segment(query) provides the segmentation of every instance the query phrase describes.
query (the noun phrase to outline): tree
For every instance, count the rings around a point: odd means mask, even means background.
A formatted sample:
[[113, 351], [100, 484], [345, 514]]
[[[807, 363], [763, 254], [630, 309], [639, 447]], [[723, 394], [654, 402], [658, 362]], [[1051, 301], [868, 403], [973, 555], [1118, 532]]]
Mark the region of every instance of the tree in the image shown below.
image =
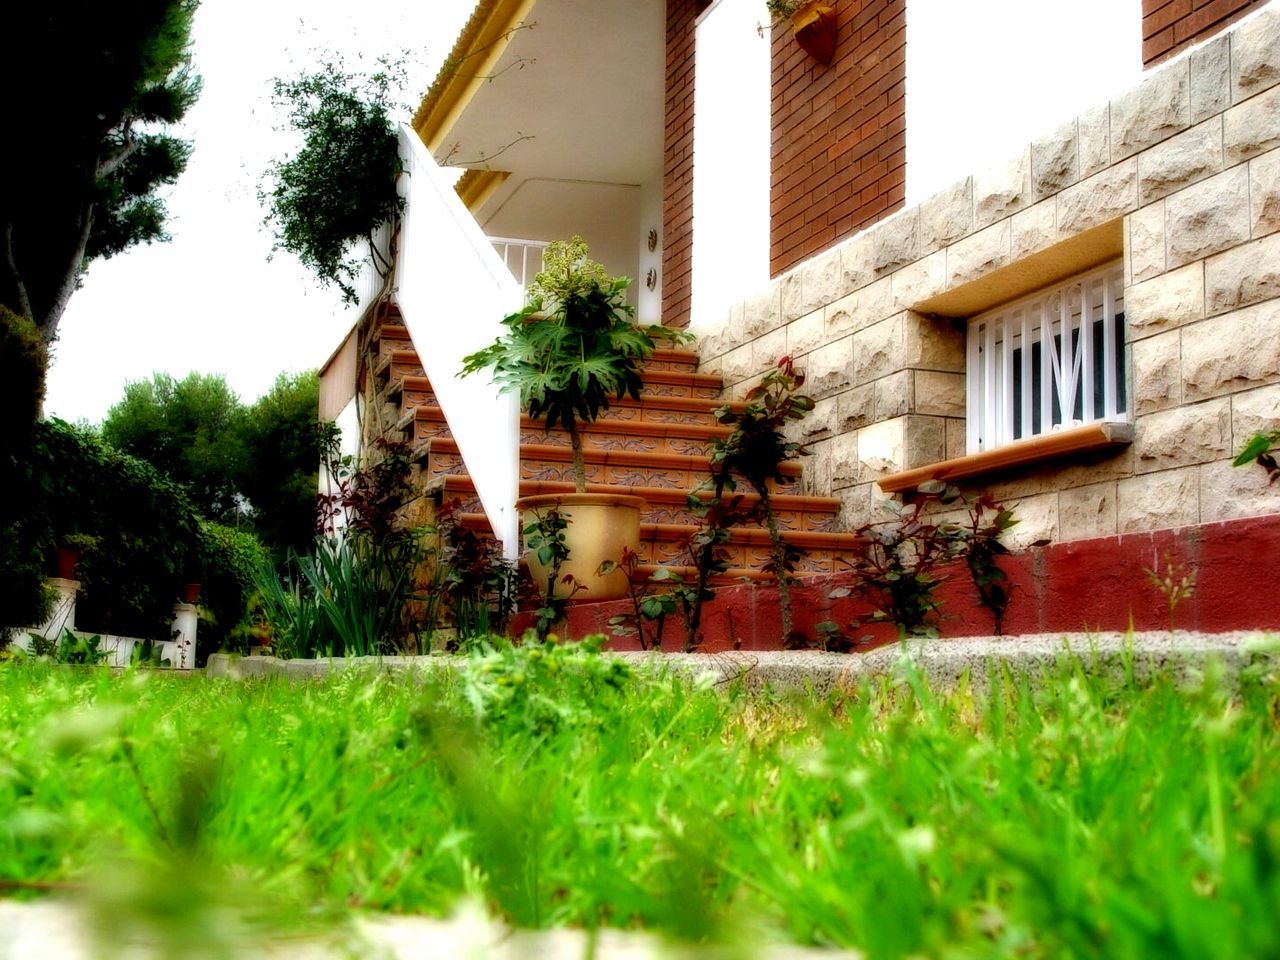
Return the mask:
[[163, 131], [181, 119], [199, 95], [199, 80], [189, 72], [190, 29], [198, 0], [135, 0], [125, 5], [86, 0], [65, 0], [56, 4], [7, 3], [0, 14], [0, 35], [5, 38], [7, 81], [0, 96], [0, 112], [6, 133], [0, 174], [0, 303], [35, 324], [45, 345], [55, 339], [58, 323], [88, 261], [109, 257], [138, 243], [164, 240], [165, 203], [154, 194], [158, 186], [174, 183], [187, 164], [189, 145]]
[[390, 118], [392, 85], [402, 76], [402, 66], [393, 63], [364, 78], [331, 63], [314, 73], [291, 80], [275, 80], [274, 99], [278, 106], [287, 106], [289, 127], [302, 135], [302, 146], [290, 159], [273, 161], [266, 172], [267, 183], [258, 196], [268, 210], [264, 221], [274, 229], [276, 248], [292, 253], [317, 276], [322, 286], [337, 285], [347, 302], [355, 302], [356, 292], [352, 285], [362, 265], [349, 253], [352, 243], [365, 239], [380, 273], [385, 277], [390, 268], [372, 241], [376, 229], [394, 219], [403, 205], [395, 187], [400, 168], [398, 136]]
[[250, 526], [279, 560], [291, 549], [304, 551], [313, 539], [320, 449], [317, 414], [319, 385], [315, 370], [293, 375], [281, 374], [267, 393], [250, 406], [244, 406], [222, 376], [191, 373], [181, 381], [161, 372], [146, 380], [127, 384], [123, 398], [109, 410], [101, 431], [106, 444], [145, 461], [185, 487], [189, 497], [203, 516], [219, 522]]
[[280, 560], [291, 549], [302, 553], [314, 539], [318, 470], [321, 454], [317, 417], [319, 381], [315, 370], [291, 376], [281, 373], [270, 391], [248, 408], [242, 420], [243, 457], [237, 479], [238, 488], [253, 508], [253, 527]]
[[127, 383], [123, 399], [110, 409], [102, 425], [103, 440], [112, 447], [145, 461], [185, 487], [198, 511], [206, 518], [220, 522], [233, 522], [243, 509], [238, 483], [245, 451], [242, 436], [243, 406], [222, 375], [205, 375], [193, 372], [180, 381], [165, 373], [155, 373], [151, 379]]

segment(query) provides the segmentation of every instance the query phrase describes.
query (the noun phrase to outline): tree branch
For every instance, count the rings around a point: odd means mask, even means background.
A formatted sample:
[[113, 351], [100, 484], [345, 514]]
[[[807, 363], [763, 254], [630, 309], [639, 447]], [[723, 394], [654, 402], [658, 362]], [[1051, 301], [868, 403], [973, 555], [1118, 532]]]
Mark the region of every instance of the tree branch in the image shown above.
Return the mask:
[[67, 268], [45, 315], [41, 318], [32, 318], [37, 324], [43, 341], [46, 345], [51, 344], [56, 336], [58, 323], [76, 286], [83, 262], [93, 221], [93, 203], [86, 204], [82, 213], [82, 219], [76, 248], [69, 258]]
[[118, 149], [100, 161], [95, 169], [95, 176], [99, 179], [111, 175], [139, 148], [140, 142], [132, 137], [131, 132], [132, 120], [125, 122], [122, 132], [122, 144]]
[[33, 322], [35, 318], [25, 284], [17, 265], [13, 247], [13, 222], [6, 222], [4, 237], [5, 259], [18, 300], [17, 306], [22, 316]]

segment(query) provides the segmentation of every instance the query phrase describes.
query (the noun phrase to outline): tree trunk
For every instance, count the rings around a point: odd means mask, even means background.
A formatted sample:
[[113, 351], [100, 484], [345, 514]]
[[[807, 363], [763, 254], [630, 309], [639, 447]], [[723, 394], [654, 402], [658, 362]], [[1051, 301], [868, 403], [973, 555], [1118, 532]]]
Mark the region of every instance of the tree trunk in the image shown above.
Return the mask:
[[587, 477], [581, 437], [575, 421], [571, 419], [566, 428], [570, 438], [573, 457], [573, 470], [576, 493], [586, 493]]
[[67, 265], [66, 271], [44, 315], [35, 319], [45, 345], [51, 344], [56, 337], [58, 325], [72, 295], [76, 290], [93, 222], [93, 204], [88, 204], [82, 214], [82, 222], [77, 245]]

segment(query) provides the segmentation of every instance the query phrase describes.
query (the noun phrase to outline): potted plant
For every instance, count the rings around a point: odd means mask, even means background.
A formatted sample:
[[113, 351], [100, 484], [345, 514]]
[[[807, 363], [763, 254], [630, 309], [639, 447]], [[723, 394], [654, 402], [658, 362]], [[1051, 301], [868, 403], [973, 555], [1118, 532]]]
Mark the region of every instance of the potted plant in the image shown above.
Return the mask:
[[91, 535], [75, 533], [63, 537], [55, 551], [55, 573], [58, 578], [73, 581], [77, 579], [77, 570], [79, 562], [83, 556], [94, 549], [99, 544], [99, 538]]
[[[508, 332], [486, 348], [464, 358], [464, 375], [491, 368], [494, 382], [503, 392], [518, 391], [521, 406], [533, 420], [544, 420], [547, 431], [560, 424], [569, 436], [576, 493], [525, 497], [516, 505], [524, 514], [522, 529], [536, 531], [539, 513], [554, 509], [568, 522], [566, 535], [569, 557], [561, 566], [560, 578], [566, 593], [579, 592], [584, 600], [612, 599], [626, 595], [626, 574], [619, 567], [602, 576], [598, 571], [604, 561], [618, 561], [624, 547], [638, 550], [641, 498], [612, 494], [588, 494], [581, 426], [595, 421], [613, 398], [639, 397], [643, 384], [639, 366], [655, 350], [655, 341], [689, 342], [691, 334], [656, 325], [642, 326], [634, 323], [634, 309], [625, 302], [626, 278], [608, 276], [602, 265], [589, 259], [587, 244], [579, 236], [551, 243], [544, 253], [544, 267], [530, 287], [526, 306], [502, 321]], [[535, 550], [527, 558], [536, 583], [545, 582], [546, 572]]]
[[790, 19], [794, 36], [799, 46], [820, 63], [827, 66], [833, 58], [836, 44], [837, 28], [837, 16], [834, 7], [829, 3], [822, 0], [766, 0], [766, 5], [775, 23]]

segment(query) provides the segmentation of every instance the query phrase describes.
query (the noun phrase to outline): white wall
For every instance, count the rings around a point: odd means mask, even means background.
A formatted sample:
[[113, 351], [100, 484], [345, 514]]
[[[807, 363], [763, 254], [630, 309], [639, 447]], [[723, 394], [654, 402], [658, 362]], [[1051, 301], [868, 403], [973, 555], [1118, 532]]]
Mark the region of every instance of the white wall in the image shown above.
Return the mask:
[[695, 42], [693, 241], [691, 327], [720, 325], [732, 304], [768, 282], [770, 138], [770, 42], [767, 28], [762, 37], [756, 26], [768, 16], [761, 0], [718, 0], [698, 19]]
[[907, 206], [911, 206], [966, 175], [1008, 160], [1031, 140], [1137, 82], [1141, 74], [1141, 0], [985, 0], [907, 0], [906, 136], [907, 140]]
[[[639, 238], [636, 274], [633, 283], [637, 298], [637, 318], [640, 323], [653, 324], [661, 322], [663, 230], [662, 185], [661, 174], [641, 184], [640, 191], [638, 234]], [[648, 236], [650, 230], [656, 231], [657, 241], [654, 251], [649, 251]], [[650, 290], [646, 284], [646, 275], [652, 269], [656, 280], [654, 288]]]

